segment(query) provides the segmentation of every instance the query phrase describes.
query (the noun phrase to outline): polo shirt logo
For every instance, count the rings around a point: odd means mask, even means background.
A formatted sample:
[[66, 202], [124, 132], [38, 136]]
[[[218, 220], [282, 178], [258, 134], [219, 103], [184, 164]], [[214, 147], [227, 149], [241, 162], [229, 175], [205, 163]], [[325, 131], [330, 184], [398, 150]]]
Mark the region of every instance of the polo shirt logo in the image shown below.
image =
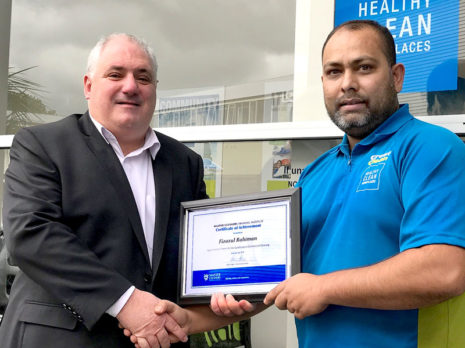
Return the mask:
[[391, 153], [391, 151], [383, 154], [377, 155], [371, 155], [369, 163], [368, 161], [368, 166], [363, 172], [356, 192], [368, 190], [379, 190], [380, 182], [381, 178], [381, 174]]

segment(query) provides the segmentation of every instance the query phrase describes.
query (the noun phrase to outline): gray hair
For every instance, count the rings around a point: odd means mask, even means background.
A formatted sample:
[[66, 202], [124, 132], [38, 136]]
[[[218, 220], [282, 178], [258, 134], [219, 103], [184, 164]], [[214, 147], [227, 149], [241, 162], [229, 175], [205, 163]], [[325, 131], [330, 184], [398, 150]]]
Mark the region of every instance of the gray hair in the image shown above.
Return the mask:
[[149, 47], [146, 41], [133, 35], [128, 34], [124, 33], [113, 33], [100, 39], [89, 53], [87, 64], [87, 73], [91, 76], [93, 76], [97, 62], [103, 49], [107, 43], [116, 38], [120, 37], [124, 37], [131, 41], [135, 43], [146, 53], [149, 58], [153, 71], [154, 79], [157, 79], [158, 64], [154, 53], [151, 47]]

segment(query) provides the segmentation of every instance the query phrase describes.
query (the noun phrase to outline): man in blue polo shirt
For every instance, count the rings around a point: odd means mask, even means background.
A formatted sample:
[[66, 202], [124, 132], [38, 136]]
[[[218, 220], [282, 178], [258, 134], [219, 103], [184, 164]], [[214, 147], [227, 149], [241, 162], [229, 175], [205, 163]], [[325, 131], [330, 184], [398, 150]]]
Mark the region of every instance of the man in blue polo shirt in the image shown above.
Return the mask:
[[[429, 318], [421, 320], [418, 308], [435, 305], [464, 293], [465, 286], [465, 146], [457, 136], [445, 129], [416, 120], [409, 112], [408, 105], [399, 105], [397, 94], [402, 88], [405, 70], [402, 64], [397, 63], [394, 42], [389, 30], [375, 22], [357, 20], [344, 23], [330, 33], [323, 47], [322, 59], [323, 69], [322, 81], [326, 108], [331, 119], [345, 134], [341, 144], [324, 154], [306, 168], [297, 185], [302, 188], [302, 272], [281, 283], [265, 297], [265, 304], [288, 310], [295, 315], [300, 347], [422, 347], [426, 341], [430, 347], [458, 347], [456, 337], [452, 338], [451, 305], [446, 308], [441, 330], [434, 326]], [[213, 296], [211, 306], [218, 315], [241, 314], [258, 308], [245, 301], [237, 302], [230, 296]], [[430, 325], [429, 329], [420, 328], [419, 322]]]
[[399, 106], [397, 94], [401, 90], [404, 76], [404, 66], [396, 63], [394, 43], [391, 35], [387, 29], [372, 21], [350, 21], [336, 28], [329, 36], [323, 48], [323, 86], [326, 108], [331, 119], [345, 134], [342, 143], [320, 157], [303, 171], [298, 184], [302, 189], [302, 273], [280, 284], [267, 295], [265, 302], [295, 313], [300, 347], [418, 347], [418, 308], [433, 305], [463, 293], [465, 286], [465, 147], [456, 135], [444, 129], [417, 120], [409, 113], [408, 105]]
[[[331, 120], [346, 133], [341, 144], [324, 154], [304, 170], [298, 184], [302, 189], [302, 272], [286, 280], [269, 292], [264, 301], [266, 305], [274, 304], [279, 308], [288, 310], [295, 315], [300, 347], [423, 347], [425, 342], [431, 347], [459, 347], [464, 335], [452, 338], [454, 306], [461, 302], [454, 297], [465, 292], [465, 146], [456, 135], [442, 128], [416, 120], [409, 112], [407, 105], [399, 106], [397, 93], [401, 91], [404, 77], [404, 65], [397, 63], [393, 38], [387, 29], [373, 21], [350, 21], [339, 26], [330, 33], [323, 47], [323, 87], [326, 107]], [[226, 316], [252, 314], [264, 309], [264, 304], [255, 306], [244, 300], [238, 302], [230, 295], [215, 294], [212, 298], [211, 307], [216, 314]], [[165, 302], [167, 311], [188, 331], [193, 333], [201, 323], [205, 330], [216, 321], [205, 310], [202, 317], [191, 310], [184, 310]], [[453, 298], [445, 310], [441, 330], [432, 324], [430, 318], [422, 320], [418, 309], [439, 304]], [[429, 330], [421, 329], [419, 323], [431, 325]], [[420, 340], [420, 332], [426, 332], [427, 339]]]

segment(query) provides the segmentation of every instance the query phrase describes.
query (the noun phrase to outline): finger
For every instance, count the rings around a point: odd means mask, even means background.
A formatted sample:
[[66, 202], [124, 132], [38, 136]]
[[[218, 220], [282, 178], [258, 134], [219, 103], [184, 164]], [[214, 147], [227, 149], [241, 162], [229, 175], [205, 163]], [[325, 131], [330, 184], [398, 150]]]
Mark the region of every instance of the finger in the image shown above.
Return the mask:
[[123, 334], [128, 337], [132, 336], [131, 335], [131, 332], [129, 330], [125, 329], [123, 329]]
[[228, 317], [233, 315], [229, 306], [227, 299], [225, 295], [221, 294], [222, 295], [219, 295], [217, 299], [218, 301], [218, 307], [222, 316], [226, 316]]
[[171, 315], [167, 315], [166, 321], [165, 322], [165, 326], [166, 331], [165, 332], [167, 331], [176, 337], [178, 341], [186, 342], [188, 338], [186, 333], [180, 326], [172, 317]]
[[234, 297], [230, 294], [229, 293], [226, 297], [226, 300], [228, 307], [230, 310], [234, 315], [241, 315], [245, 313], [245, 312], [240, 305], [238, 301], [236, 301]]
[[[159, 348], [160, 346], [157, 336], [153, 335], [148, 335], [145, 339], [148, 344], [150, 348]], [[161, 332], [167, 332], [164, 330], [160, 330], [157, 334], [157, 335]], [[146, 347], [141, 347], [144, 348]]]
[[151, 347], [145, 338], [141, 337], [139, 337], [138, 336], [137, 341], [136, 347], [145, 348], [151, 348]]
[[280, 309], [283, 310], [287, 309], [287, 297], [282, 293], [280, 293], [276, 298], [274, 301], [275, 306]]
[[163, 300], [160, 300], [155, 307], [154, 310], [157, 315], [159, 315], [163, 314], [167, 312], [171, 309], [171, 312], [175, 309], [171, 308], [170, 307], [169, 305], [171, 302]]
[[130, 336], [130, 340], [133, 344], [137, 344], [138, 339], [137, 336], [133, 335]]
[[281, 283], [274, 287], [266, 296], [263, 302], [264, 302], [265, 305], [269, 305], [273, 304], [273, 303], [278, 295], [279, 295], [284, 288], [284, 282], [281, 282]]
[[162, 331], [158, 332], [156, 336], [161, 348], [166, 348], [170, 347], [170, 339], [166, 331], [167, 330], [160, 330]]
[[222, 315], [222, 313], [219, 307], [218, 302], [219, 297], [223, 297], [224, 295], [221, 293], [214, 293], [211, 298], [210, 305], [210, 307], [213, 312], [218, 315]]
[[245, 300], [241, 300], [240, 302], [239, 300], [239, 304], [243, 311], [247, 312], [251, 312], [255, 310], [256, 309], [256, 305], [249, 302], [250, 301]]

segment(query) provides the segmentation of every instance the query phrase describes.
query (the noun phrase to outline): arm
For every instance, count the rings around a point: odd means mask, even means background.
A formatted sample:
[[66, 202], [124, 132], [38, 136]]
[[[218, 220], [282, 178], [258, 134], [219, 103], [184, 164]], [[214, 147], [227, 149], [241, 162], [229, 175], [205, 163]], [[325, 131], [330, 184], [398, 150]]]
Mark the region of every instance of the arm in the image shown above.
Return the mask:
[[247, 312], [245, 310], [242, 315], [219, 316], [212, 311], [208, 305], [199, 305], [182, 308], [171, 302], [163, 300], [156, 306], [155, 310], [156, 314], [167, 313], [174, 318], [188, 335], [217, 329], [235, 322], [249, 318], [262, 311], [268, 307], [262, 303], [258, 304], [251, 310]]
[[269, 292], [264, 302], [268, 305], [274, 303], [279, 309], [287, 309], [299, 319], [319, 313], [331, 304], [344, 306], [379, 309], [411, 309], [433, 305], [458, 295], [465, 291], [465, 249], [449, 245], [435, 244], [407, 250], [389, 259], [370, 266], [339, 271], [318, 276], [310, 274], [301, 273], [283, 282]]
[[[91, 242], [96, 230], [104, 230], [103, 224], [110, 224], [104, 220], [98, 225], [100, 209], [99, 205], [89, 206], [83, 203], [83, 198], [92, 200], [93, 192], [86, 193], [84, 188], [87, 184], [81, 177], [73, 179], [78, 173], [73, 166], [65, 166], [75, 152], [70, 152], [69, 142], [62, 145], [68, 150], [57, 150], [55, 131], [38, 133], [28, 129], [18, 132], [10, 152], [11, 162], [6, 174], [4, 213], [5, 234], [10, 253], [23, 272], [45, 290], [40, 296], [42, 301], [54, 303], [64, 303], [76, 313], [89, 330], [112, 304], [131, 286], [131, 282], [113, 268], [111, 258], [103, 262], [91, 247], [97, 245]], [[146, 305], [141, 307], [152, 314], [152, 317], [135, 307], [131, 316], [133, 321], [123, 320], [127, 326], [137, 332], [138, 324], [145, 314], [147, 318], [153, 318], [153, 309], [148, 305], [158, 302], [157, 298], [149, 293], [137, 292], [142, 295], [140, 301], [147, 300]], [[86, 152], [79, 156], [81, 164], [86, 164]], [[168, 323], [170, 318], [158, 318], [158, 323]], [[71, 206], [72, 215], [66, 213], [65, 205]], [[132, 306], [128, 301], [125, 307], [126, 314]], [[110, 220], [109, 209], [105, 206], [106, 218]], [[123, 226], [118, 230], [111, 231], [125, 232]], [[82, 152], [86, 149], [73, 150]]]
[[[109, 306], [131, 286], [130, 282], [117, 273], [104, 266], [98, 258], [65, 222], [66, 218], [63, 214], [62, 205], [62, 187], [59, 169], [33, 133], [27, 129], [16, 134], [10, 153], [10, 164], [5, 176], [4, 208], [3, 212], [6, 243], [11, 256], [24, 273], [60, 301], [69, 305], [82, 316], [85, 325], [90, 329]], [[80, 295], [91, 293], [97, 295], [80, 300]], [[114, 290], [109, 294], [110, 287]]]

